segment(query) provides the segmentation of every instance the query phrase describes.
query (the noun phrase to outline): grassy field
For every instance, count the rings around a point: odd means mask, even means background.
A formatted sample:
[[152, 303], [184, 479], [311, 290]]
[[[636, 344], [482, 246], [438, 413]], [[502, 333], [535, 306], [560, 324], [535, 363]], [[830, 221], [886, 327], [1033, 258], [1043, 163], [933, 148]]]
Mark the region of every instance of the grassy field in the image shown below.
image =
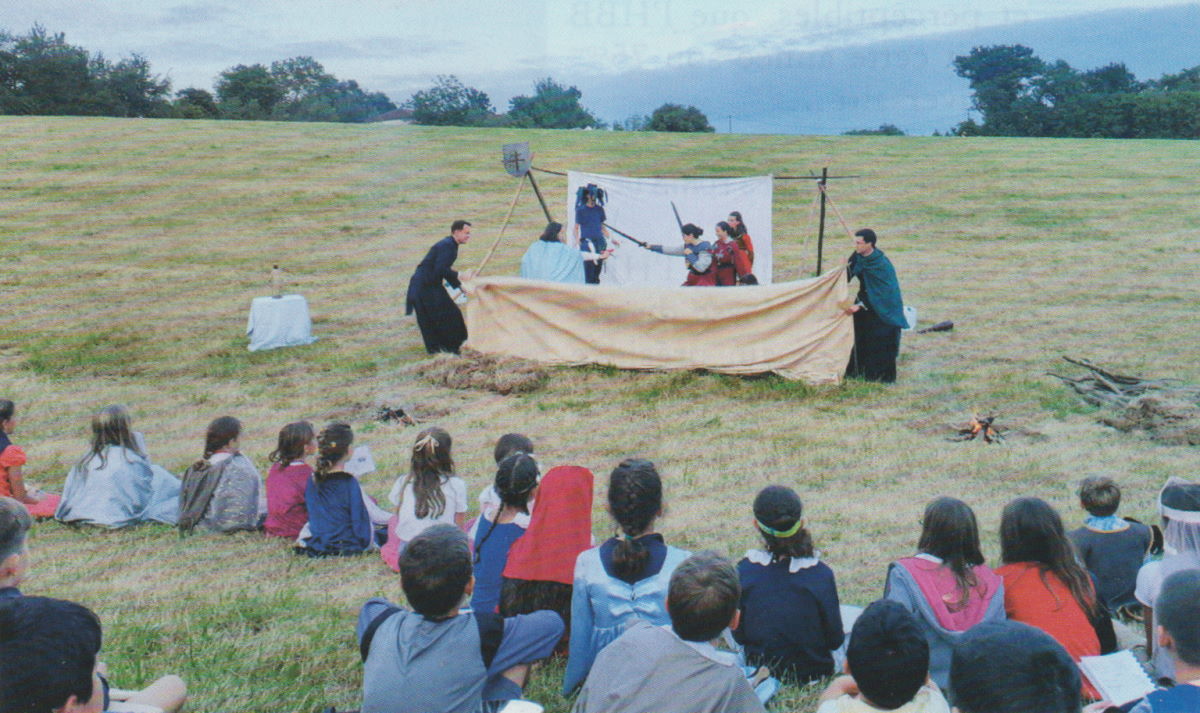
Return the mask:
[[[672, 543], [737, 555], [755, 544], [748, 506], [759, 487], [778, 482], [798, 489], [818, 547], [836, 572], [843, 601], [863, 605], [880, 596], [887, 562], [914, 550], [922, 505], [939, 493], [960, 496], [976, 508], [990, 561], [998, 556], [998, 512], [1011, 497], [1036, 494], [1059, 506], [1069, 524], [1080, 519], [1072, 487], [1084, 475], [1111, 474], [1124, 486], [1127, 515], [1153, 519], [1153, 494], [1168, 475], [1194, 476], [1200, 459], [1195, 448], [1165, 446], [1109, 429], [1045, 372], [1064, 369], [1059, 355], [1084, 356], [1120, 371], [1199, 382], [1200, 255], [1193, 238], [1200, 216], [1192, 175], [1200, 161], [1200, 142], [761, 136], [441, 129], [405, 127], [2, 117], [0, 121], [0, 397], [17, 401], [20, 421], [14, 440], [29, 452], [28, 479], [56, 489], [86, 446], [89, 416], [106, 403], [128, 404], [155, 460], [177, 474], [201, 453], [204, 426], [215, 416], [233, 413], [244, 422], [243, 449], [264, 470], [279, 427], [292, 420], [349, 419], [381, 467], [364, 485], [380, 499], [403, 468], [414, 430], [370, 420], [377, 403], [407, 401], [455, 435], [454, 455], [473, 495], [490, 480], [493, 439], [515, 429], [534, 438], [543, 463], [579, 463], [595, 470], [600, 504], [607, 472], [624, 456], [649, 456], [665, 476], [669, 510], [660, 527]], [[476, 238], [460, 252], [459, 268], [476, 265], [497, 233], [516, 185], [498, 163], [501, 143], [529, 139], [540, 167], [624, 174], [807, 174], [810, 170], [859, 175], [830, 189], [851, 227], [875, 227], [924, 323], [953, 318], [955, 332], [904, 338], [898, 384], [815, 389], [773, 378], [741, 379], [702, 373], [640, 373], [601, 368], [554, 369], [544, 390], [520, 396], [445, 389], [423, 380], [413, 368], [426, 359], [414, 321], [403, 317], [403, 293], [414, 265], [456, 217], [472, 219]], [[376, 558], [308, 562], [255, 535], [180, 539], [169, 527], [144, 527], [125, 532], [76, 531], [50, 522], [35, 527], [33, 571], [24, 591], [77, 600], [97, 610], [105, 624], [105, 657], [121, 687], [135, 687], [169, 671], [183, 675], [192, 690], [191, 711], [309, 711], [328, 704], [356, 708], [361, 675], [352, 633], [357, 607], [370, 595], [400, 596], [398, 579]], [[319, 342], [308, 347], [249, 354], [243, 329], [250, 299], [267, 292], [270, 264], [280, 262], [310, 303]], [[811, 184], [789, 181], [775, 189], [776, 279], [813, 274], [816, 253]], [[528, 192], [488, 274], [511, 274], [544, 222]], [[998, 413], [998, 425], [1022, 429], [1000, 447], [945, 440], [974, 413]], [[531, 695], [557, 713], [570, 705], [557, 695], [561, 663], [535, 672]], [[812, 692], [788, 687], [778, 710], [811, 710]], [[542, 175], [540, 182], [561, 215], [566, 179]], [[849, 241], [833, 221], [826, 256], [848, 255]], [[612, 530], [598, 504], [593, 520], [599, 538]]]

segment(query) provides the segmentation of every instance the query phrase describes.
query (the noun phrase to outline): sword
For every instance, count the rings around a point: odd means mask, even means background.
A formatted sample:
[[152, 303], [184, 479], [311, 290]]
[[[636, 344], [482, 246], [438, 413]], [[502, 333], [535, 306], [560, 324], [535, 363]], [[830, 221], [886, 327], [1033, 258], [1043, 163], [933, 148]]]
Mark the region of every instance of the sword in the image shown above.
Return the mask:
[[682, 232], [683, 225], [678, 211], [673, 201], [671, 201], [671, 205], [679, 227], [681, 232]]
[[606, 223], [602, 223], [605, 227], [623, 237], [644, 248], [648, 248], [648, 243], [641, 241], [626, 233]]

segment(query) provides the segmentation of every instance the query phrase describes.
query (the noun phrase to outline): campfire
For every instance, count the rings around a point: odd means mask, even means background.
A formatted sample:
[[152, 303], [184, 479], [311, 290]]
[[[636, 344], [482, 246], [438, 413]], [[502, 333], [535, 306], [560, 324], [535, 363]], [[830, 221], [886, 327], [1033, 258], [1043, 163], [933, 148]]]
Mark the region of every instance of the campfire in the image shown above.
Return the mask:
[[993, 424], [996, 417], [992, 415], [981, 418], [977, 415], [973, 415], [967, 427], [959, 430], [957, 436], [951, 439], [955, 441], [970, 441], [981, 437], [985, 443], [994, 443], [1003, 441], [1003, 436]]

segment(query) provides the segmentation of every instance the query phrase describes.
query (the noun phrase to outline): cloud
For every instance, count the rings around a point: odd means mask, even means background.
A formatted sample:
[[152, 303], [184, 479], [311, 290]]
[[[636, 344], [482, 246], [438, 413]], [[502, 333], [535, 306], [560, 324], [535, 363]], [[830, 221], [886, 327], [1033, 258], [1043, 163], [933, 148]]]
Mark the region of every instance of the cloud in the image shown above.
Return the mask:
[[225, 23], [230, 22], [230, 13], [227, 7], [216, 3], [192, 3], [173, 6], [166, 9], [159, 15], [158, 22], [174, 26]]

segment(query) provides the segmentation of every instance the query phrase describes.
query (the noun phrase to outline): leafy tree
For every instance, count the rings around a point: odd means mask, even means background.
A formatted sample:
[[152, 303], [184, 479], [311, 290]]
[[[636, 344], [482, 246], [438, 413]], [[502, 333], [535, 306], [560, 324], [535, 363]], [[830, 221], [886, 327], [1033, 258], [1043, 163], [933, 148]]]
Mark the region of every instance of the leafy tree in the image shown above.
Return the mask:
[[1149, 82], [1148, 85], [1152, 88], [1167, 91], [1200, 91], [1200, 65], [1173, 74], [1165, 74], [1158, 80]]
[[511, 126], [530, 128], [568, 129], [573, 128], [600, 128], [604, 124], [580, 104], [581, 92], [574, 86], [567, 87], [556, 82], [550, 77], [535, 82], [535, 96], [518, 96], [511, 99], [506, 123]]
[[416, 124], [435, 125], [474, 126], [484, 124], [495, 111], [487, 94], [477, 89], [463, 85], [455, 75], [440, 75], [436, 77], [434, 86], [414, 93], [404, 106], [413, 112], [413, 119]]
[[170, 104], [167, 98], [171, 92], [169, 80], [164, 80], [151, 73], [149, 61], [140, 55], [134, 54], [129, 58], [121, 60], [105, 69], [104, 74], [100, 79], [100, 83], [111, 102], [111, 112], [104, 112], [108, 115], [135, 117], [162, 117], [170, 115]]
[[981, 130], [990, 135], [1038, 135], [1040, 126], [1045, 117], [1045, 105], [1031, 93], [1036, 83], [1046, 69], [1045, 63], [1028, 47], [1021, 45], [997, 45], [973, 48], [969, 55], [955, 57], [954, 64], [957, 75], [969, 80], [973, 95], [973, 107], [981, 112], [984, 120]]
[[25, 36], [5, 35], [0, 41], [0, 80], [5, 86], [0, 95], [4, 102], [0, 110], [7, 114], [36, 114], [40, 115], [95, 114], [90, 58], [87, 50], [67, 44], [62, 33], [50, 34], [41, 25], [35, 25]]
[[179, 91], [173, 105], [175, 115], [180, 118], [193, 119], [215, 119], [220, 117], [220, 111], [212, 94], [206, 90], [194, 88], [188, 88]]
[[716, 130], [710, 124], [707, 118], [700, 110], [693, 106], [684, 107], [678, 104], [666, 103], [654, 110], [645, 126], [645, 130], [650, 131], [677, 132], [713, 132]]
[[226, 70], [220, 74], [215, 88], [219, 107], [224, 118], [241, 119], [265, 119], [270, 117], [277, 104], [281, 103], [287, 91], [281, 86], [275, 76], [262, 64], [248, 65], [238, 65]]
[[612, 126], [612, 130], [617, 131], [644, 131], [649, 121], [649, 116], [635, 114], [630, 116], [623, 120], [613, 122]]
[[1093, 94], [1126, 93], [1136, 93], [1145, 87], [1126, 67], [1123, 63], [1112, 63], [1106, 66], [1084, 72], [1081, 76], [1084, 91]]
[[852, 136], [866, 136], [870, 135], [883, 136], [905, 136], [905, 132], [894, 125], [890, 124], [882, 124], [876, 129], [860, 129], [843, 132], [843, 135]]

